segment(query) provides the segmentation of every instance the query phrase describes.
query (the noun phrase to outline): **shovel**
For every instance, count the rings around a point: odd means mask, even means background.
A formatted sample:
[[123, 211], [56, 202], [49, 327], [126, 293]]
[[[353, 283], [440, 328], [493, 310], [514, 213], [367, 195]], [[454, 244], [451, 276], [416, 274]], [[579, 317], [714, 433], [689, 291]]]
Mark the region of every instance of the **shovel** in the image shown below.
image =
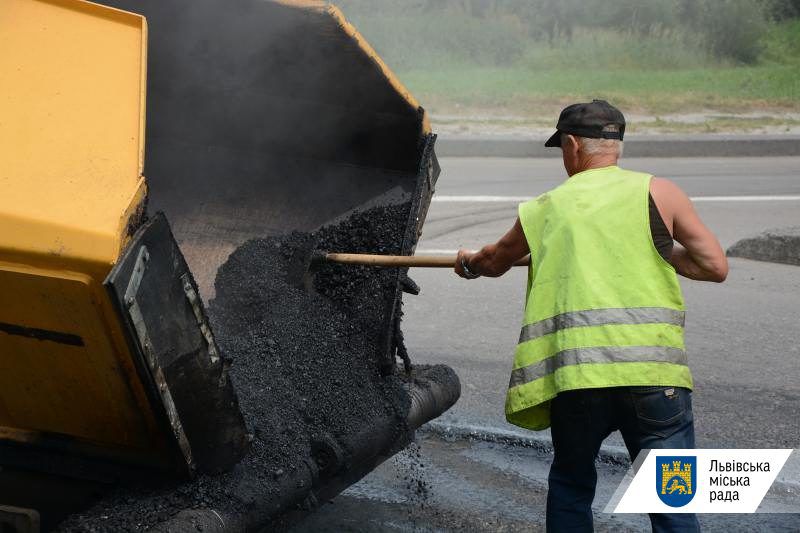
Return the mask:
[[[335, 253], [317, 252], [311, 262], [317, 264], [329, 262], [343, 264], [383, 267], [415, 267], [438, 268], [454, 268], [457, 259], [457, 255], [429, 255], [415, 256], [368, 254], [344, 253]], [[513, 263], [513, 266], [530, 266], [530, 260], [529, 255]]]

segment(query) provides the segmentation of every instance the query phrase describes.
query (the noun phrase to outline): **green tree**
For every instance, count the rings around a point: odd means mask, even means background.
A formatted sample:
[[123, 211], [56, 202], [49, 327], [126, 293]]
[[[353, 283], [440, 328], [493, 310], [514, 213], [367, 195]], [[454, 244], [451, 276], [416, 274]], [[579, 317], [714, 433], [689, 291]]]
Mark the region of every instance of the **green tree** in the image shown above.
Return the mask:
[[687, 25], [702, 36], [708, 49], [718, 57], [731, 59], [744, 63], [753, 63], [758, 59], [761, 48], [760, 42], [767, 29], [767, 14], [769, 6], [768, 1], [750, 0], [684, 0], [684, 13], [686, 17]]

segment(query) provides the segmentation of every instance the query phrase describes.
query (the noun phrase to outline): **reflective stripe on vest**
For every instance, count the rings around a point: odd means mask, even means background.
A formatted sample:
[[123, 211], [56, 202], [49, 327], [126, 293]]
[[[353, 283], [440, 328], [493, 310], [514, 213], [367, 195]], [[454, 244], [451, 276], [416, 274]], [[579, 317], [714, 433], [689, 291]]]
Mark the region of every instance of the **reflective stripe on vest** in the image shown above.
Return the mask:
[[685, 351], [681, 349], [663, 346], [606, 346], [602, 347], [575, 348], [562, 351], [546, 359], [512, 371], [509, 388], [529, 383], [553, 373], [560, 368], [571, 365], [586, 364], [598, 364], [636, 362], [663, 362], [681, 365], [687, 365], [687, 357]]
[[614, 324], [635, 324], [662, 323], [683, 326], [685, 321], [685, 312], [668, 308], [650, 307], [642, 308], [618, 308], [585, 310], [568, 312], [524, 326], [521, 331], [519, 344], [566, 328], [607, 325]]

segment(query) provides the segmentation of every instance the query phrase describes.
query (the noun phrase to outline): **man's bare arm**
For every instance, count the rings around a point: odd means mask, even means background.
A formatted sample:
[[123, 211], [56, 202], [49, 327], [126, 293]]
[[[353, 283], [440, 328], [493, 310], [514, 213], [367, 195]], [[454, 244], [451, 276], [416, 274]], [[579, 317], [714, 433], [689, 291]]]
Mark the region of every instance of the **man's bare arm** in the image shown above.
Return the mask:
[[728, 272], [728, 261], [716, 236], [706, 227], [697, 214], [691, 201], [685, 193], [676, 185], [668, 180], [658, 179], [657, 187], [667, 194], [672, 215], [673, 238], [683, 246], [674, 246], [670, 261], [678, 273], [688, 278], [700, 281], [722, 282], [726, 279]]
[[[459, 276], [470, 279], [476, 275], [491, 277], [499, 277], [510, 269], [515, 261], [519, 260], [529, 253], [529, 247], [518, 218], [514, 225], [497, 243], [484, 246], [480, 251], [473, 253], [466, 250], [459, 250], [455, 271]], [[466, 264], [469, 272], [464, 271], [463, 264]]]

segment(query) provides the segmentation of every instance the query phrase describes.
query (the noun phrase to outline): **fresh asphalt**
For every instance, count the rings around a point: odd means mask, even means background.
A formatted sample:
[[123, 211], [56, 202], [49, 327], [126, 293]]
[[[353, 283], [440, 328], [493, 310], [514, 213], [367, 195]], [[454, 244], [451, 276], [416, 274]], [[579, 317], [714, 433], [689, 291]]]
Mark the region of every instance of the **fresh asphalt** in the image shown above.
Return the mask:
[[[414, 269], [410, 276], [423, 288], [420, 296], [405, 298], [404, 332], [408, 348], [414, 360], [447, 363], [460, 374], [463, 396], [457, 405], [436, 422], [437, 428], [493, 435], [509, 432], [542, 443], [541, 449], [453, 439], [449, 443], [429, 434], [421, 441], [421, 460], [401, 456], [382, 467], [314, 516], [316, 530], [323, 522], [333, 530], [374, 531], [450, 530], [519, 531], [541, 529], [548, 462], [547, 432], [526, 433], [504, 422], [503, 400], [519, 328], [526, 281], [525, 269], [519, 268], [498, 279], [461, 280], [447, 270]], [[681, 280], [687, 307], [686, 345], [695, 381], [694, 406], [698, 448], [800, 448], [800, 354], [798, 318], [800, 314], [800, 267], [731, 258], [729, 279], [721, 285]], [[723, 247], [771, 228], [800, 225], [800, 157], [623, 159], [620, 166], [672, 179], [693, 198], [699, 215], [719, 237]], [[559, 184], [565, 178], [559, 159], [441, 158], [442, 172], [417, 253], [442, 253], [461, 247], [473, 249], [495, 240], [514, 224], [518, 198], [533, 197]], [[624, 470], [613, 464], [601, 464], [596, 517], [598, 530], [640, 530], [648, 525], [644, 516], [610, 516], [599, 512]], [[758, 515], [736, 518], [719, 515], [700, 518], [705, 529], [800, 530], [799, 515]], [[427, 491], [411, 490], [403, 469], [418, 462], [410, 477], [424, 477]], [[617, 433], [608, 439], [606, 450], [610, 458], [621, 451], [622, 441]]]

